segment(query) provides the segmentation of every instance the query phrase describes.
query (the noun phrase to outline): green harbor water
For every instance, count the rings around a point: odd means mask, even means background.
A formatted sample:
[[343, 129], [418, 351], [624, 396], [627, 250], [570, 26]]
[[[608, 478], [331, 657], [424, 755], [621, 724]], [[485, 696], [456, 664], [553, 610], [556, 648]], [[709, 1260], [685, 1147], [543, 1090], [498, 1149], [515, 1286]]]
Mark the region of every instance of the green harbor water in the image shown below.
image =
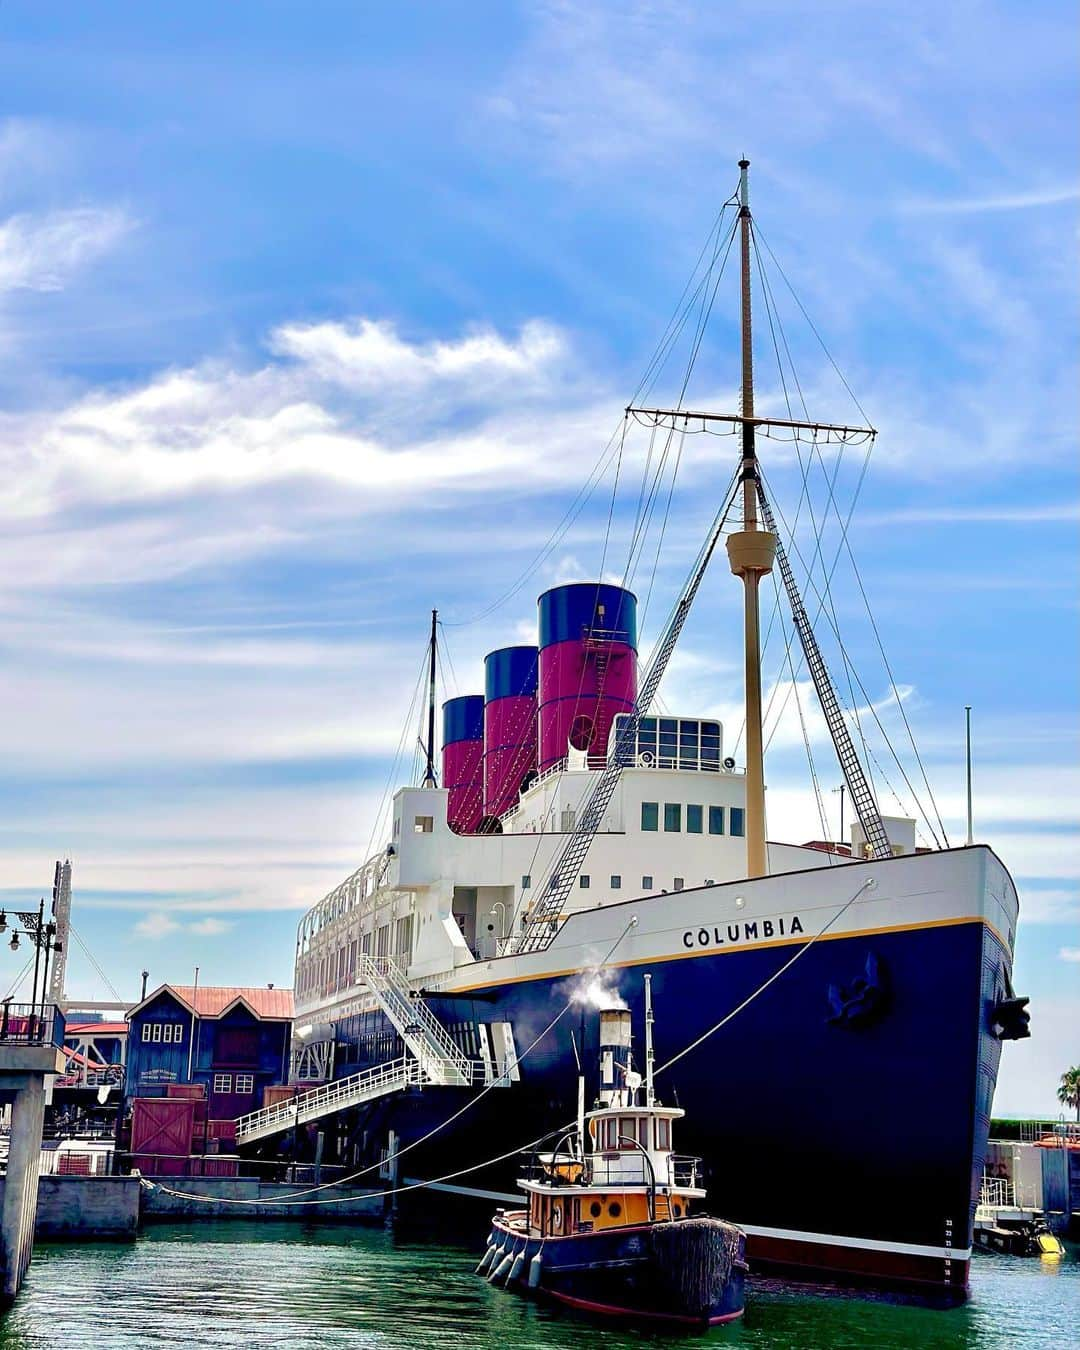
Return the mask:
[[[18, 1303], [0, 1318], [0, 1350], [71, 1346], [110, 1350], [162, 1346], [336, 1350], [340, 1347], [476, 1350], [580, 1350], [587, 1345], [613, 1350], [644, 1345], [687, 1344], [686, 1338], [628, 1331], [583, 1321], [553, 1307], [493, 1288], [473, 1273], [478, 1253], [469, 1246], [428, 1242], [371, 1229], [226, 1222], [153, 1226], [133, 1245], [39, 1245]], [[765, 1347], [925, 1347], [935, 1350], [1079, 1346], [1080, 1342], [1080, 1250], [1072, 1246], [1063, 1262], [983, 1256], [974, 1261], [971, 1301], [962, 1308], [945, 1311], [767, 1284], [752, 1284], [744, 1321], [693, 1339], [693, 1343], [753, 1350]]]

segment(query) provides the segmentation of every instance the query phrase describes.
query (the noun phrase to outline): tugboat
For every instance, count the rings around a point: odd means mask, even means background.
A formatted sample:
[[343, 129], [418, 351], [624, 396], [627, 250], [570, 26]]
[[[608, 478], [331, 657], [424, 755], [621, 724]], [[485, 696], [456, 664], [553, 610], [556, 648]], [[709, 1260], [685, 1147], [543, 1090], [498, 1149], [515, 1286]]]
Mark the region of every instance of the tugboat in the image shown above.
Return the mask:
[[600, 1011], [600, 1091], [595, 1108], [585, 1112], [584, 1078], [578, 1074], [578, 1121], [560, 1134], [551, 1153], [533, 1153], [525, 1175], [518, 1182], [526, 1203], [522, 1209], [495, 1211], [486, 1251], [476, 1271], [494, 1284], [533, 1291], [585, 1312], [652, 1324], [663, 1323], [700, 1330], [739, 1318], [744, 1311], [745, 1235], [736, 1225], [696, 1212], [705, 1197], [700, 1159], [673, 1152], [673, 1126], [685, 1111], [658, 1103], [653, 1089], [652, 1018], [649, 977], [645, 976], [646, 1070], [644, 1081], [631, 1062], [631, 1014], [628, 1008]]

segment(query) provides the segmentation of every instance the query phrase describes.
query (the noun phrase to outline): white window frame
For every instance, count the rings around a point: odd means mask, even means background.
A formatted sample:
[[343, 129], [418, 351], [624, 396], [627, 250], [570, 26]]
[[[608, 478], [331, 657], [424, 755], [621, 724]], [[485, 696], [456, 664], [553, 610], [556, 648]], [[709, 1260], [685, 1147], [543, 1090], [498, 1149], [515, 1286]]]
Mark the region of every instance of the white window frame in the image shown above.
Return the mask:
[[230, 1073], [214, 1073], [213, 1078], [213, 1090], [215, 1094], [231, 1094], [233, 1090], [233, 1075]]
[[144, 1043], [150, 1042], [152, 1034], [152, 1026], [153, 1024], [148, 1021], [143, 1023], [142, 1028], [141, 1040]]
[[234, 1081], [234, 1092], [241, 1094], [249, 1094], [254, 1092], [255, 1084], [255, 1075], [252, 1073], [236, 1073]]
[[153, 1043], [160, 1043], [163, 1038], [163, 1028], [164, 1024], [160, 1022], [154, 1022], [152, 1025], [152, 1034], [151, 1039]]

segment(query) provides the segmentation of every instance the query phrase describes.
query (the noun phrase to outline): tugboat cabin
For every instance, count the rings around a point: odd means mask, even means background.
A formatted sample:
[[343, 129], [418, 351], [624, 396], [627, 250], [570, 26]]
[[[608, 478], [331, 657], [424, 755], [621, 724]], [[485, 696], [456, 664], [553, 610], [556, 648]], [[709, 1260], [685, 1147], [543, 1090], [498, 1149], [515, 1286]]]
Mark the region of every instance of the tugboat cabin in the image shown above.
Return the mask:
[[528, 1212], [515, 1217], [530, 1236], [553, 1238], [685, 1218], [706, 1193], [699, 1183], [700, 1160], [673, 1152], [673, 1125], [685, 1112], [655, 1103], [650, 1082], [641, 1101], [642, 1079], [632, 1068], [630, 1057], [630, 1013], [610, 1009], [601, 1013], [601, 1087], [597, 1107], [581, 1116], [577, 1130], [568, 1131], [552, 1153], [536, 1155], [527, 1175], [520, 1183], [529, 1200]]

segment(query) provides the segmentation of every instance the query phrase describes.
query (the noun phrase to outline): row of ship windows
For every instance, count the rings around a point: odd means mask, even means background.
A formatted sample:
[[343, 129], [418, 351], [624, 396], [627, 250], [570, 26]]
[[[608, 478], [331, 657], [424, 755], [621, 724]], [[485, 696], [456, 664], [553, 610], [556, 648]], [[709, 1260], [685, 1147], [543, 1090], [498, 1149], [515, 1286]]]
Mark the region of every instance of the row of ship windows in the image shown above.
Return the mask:
[[[741, 837], [745, 835], [745, 810], [740, 807], [709, 806], [707, 810], [700, 804], [687, 804], [685, 808], [685, 829], [687, 833], [703, 834], [706, 821], [710, 835], [729, 835]], [[663, 828], [665, 832], [681, 832], [683, 828], [683, 805], [679, 803], [663, 803]], [[659, 831], [660, 813], [660, 802], [641, 802], [641, 831], [654, 832]], [[728, 828], [725, 832], [725, 814]]]
[[[356, 939], [325, 955], [305, 956], [298, 961], [296, 975], [298, 997], [313, 993], [327, 995], [352, 986], [355, 981], [358, 954], [383, 958], [391, 955], [391, 924], [381, 925], [374, 933], [369, 930]], [[393, 927], [394, 944], [392, 953], [398, 964], [407, 965], [411, 955], [413, 926], [411, 914], [397, 920]]]
[[[644, 874], [641, 879], [641, 884], [643, 891], [648, 892], [654, 890], [654, 875]], [[622, 886], [622, 874], [611, 874], [609, 878], [609, 889], [618, 891]], [[587, 874], [580, 874], [578, 879], [579, 889], [591, 889], [591, 876]], [[685, 879], [681, 877], [674, 877], [672, 887], [673, 891], [682, 891], [685, 886]], [[531, 874], [524, 874], [521, 879], [521, 890], [531, 890]], [[710, 879], [706, 879], [704, 884], [709, 885], [716, 884]], [[522, 926], [526, 924], [526, 916], [522, 915]], [[557, 875], [552, 881], [552, 885], [557, 884]]]

